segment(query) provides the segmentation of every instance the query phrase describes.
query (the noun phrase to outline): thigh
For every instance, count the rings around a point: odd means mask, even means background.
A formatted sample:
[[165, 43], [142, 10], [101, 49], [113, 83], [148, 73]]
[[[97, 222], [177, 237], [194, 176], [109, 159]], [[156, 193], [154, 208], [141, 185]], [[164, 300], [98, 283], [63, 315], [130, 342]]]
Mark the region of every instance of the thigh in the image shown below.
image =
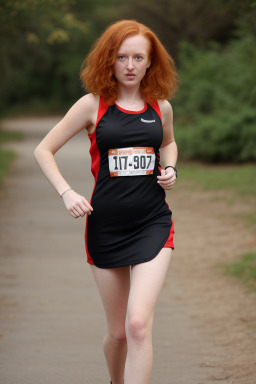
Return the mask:
[[130, 267], [111, 268], [107, 269], [99, 268], [94, 265], [90, 265], [93, 275], [97, 285], [104, 309], [107, 322], [108, 328], [110, 332], [115, 332], [124, 328], [126, 315], [127, 311], [127, 306], [130, 288]]
[[156, 257], [150, 261], [134, 265], [131, 269], [131, 285], [128, 306], [128, 318], [137, 315], [141, 316], [145, 322], [152, 321], [154, 310], [164, 282], [170, 261], [172, 252], [172, 248], [163, 248]]

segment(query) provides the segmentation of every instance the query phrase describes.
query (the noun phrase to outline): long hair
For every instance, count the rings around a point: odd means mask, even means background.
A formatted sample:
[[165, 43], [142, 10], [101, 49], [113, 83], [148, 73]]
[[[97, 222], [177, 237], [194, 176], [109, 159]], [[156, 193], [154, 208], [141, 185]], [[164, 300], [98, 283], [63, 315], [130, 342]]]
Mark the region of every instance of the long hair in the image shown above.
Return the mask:
[[175, 69], [175, 65], [173, 60], [154, 33], [146, 26], [134, 20], [121, 20], [109, 26], [93, 46], [91, 51], [82, 64], [80, 78], [85, 89], [89, 92], [102, 96], [107, 104], [112, 105], [116, 100], [118, 96], [118, 83], [114, 75], [114, 65], [119, 48], [126, 37], [140, 34], [150, 41], [150, 49], [149, 56], [151, 60], [151, 64], [144, 77], [141, 82], [140, 92], [147, 103], [152, 103], [158, 100], [174, 97], [177, 87], [177, 82], [178, 78]]

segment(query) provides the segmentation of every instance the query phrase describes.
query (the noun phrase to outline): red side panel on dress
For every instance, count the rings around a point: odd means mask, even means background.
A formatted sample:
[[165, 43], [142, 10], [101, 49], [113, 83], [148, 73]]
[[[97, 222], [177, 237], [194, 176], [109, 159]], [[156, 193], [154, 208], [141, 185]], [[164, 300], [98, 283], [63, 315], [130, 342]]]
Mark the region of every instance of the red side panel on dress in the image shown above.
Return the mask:
[[[170, 233], [168, 238], [164, 246], [165, 247], [169, 247], [174, 249], [174, 246], [173, 239], [175, 231], [174, 230], [174, 224], [171, 216], [171, 224], [172, 222]], [[162, 123], [162, 120], [161, 111], [158, 103], [157, 101], [154, 103], [149, 105], [151, 105], [151, 106], [156, 112], [160, 118]], [[160, 155], [158, 152], [157, 155], [158, 161], [160, 161]], [[159, 167], [159, 171], [161, 172], [161, 167]], [[165, 197], [166, 199], [166, 195], [165, 193]]]
[[174, 245], [173, 239], [175, 231], [174, 230], [174, 224], [171, 216], [171, 221], [172, 223], [170, 233], [168, 238], [164, 246], [165, 247], [169, 247], [173, 249], [175, 248]]
[[[95, 179], [94, 189], [93, 190], [90, 202], [91, 205], [91, 202], [92, 198], [97, 181], [100, 165], [100, 154], [97, 146], [96, 137], [96, 131], [98, 123], [106, 112], [109, 106], [106, 104], [102, 97], [100, 97], [99, 103], [99, 107], [97, 116], [96, 125], [93, 133], [92, 134], [88, 134], [88, 136], [91, 142], [90, 150], [89, 150], [91, 157], [91, 171]], [[85, 242], [87, 257], [87, 262], [90, 264], [94, 264], [89, 253], [87, 245], [87, 232], [88, 214], [87, 216], [86, 223], [85, 238]]]

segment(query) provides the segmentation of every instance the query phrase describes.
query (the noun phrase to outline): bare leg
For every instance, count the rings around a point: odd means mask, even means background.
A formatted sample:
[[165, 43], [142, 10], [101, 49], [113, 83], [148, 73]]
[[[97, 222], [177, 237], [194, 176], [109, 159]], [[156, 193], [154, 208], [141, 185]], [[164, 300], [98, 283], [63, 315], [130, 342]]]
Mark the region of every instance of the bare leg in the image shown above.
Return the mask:
[[165, 279], [171, 257], [172, 248], [163, 248], [160, 252], [157, 257], [150, 261], [132, 266], [131, 271], [131, 286], [128, 304], [126, 323], [126, 333], [128, 346], [128, 350], [125, 368], [124, 380], [125, 384], [148, 384], [151, 374], [153, 358], [152, 337], [152, 329], [155, 306]]
[[125, 321], [127, 309], [127, 305], [130, 287], [130, 267], [126, 267], [106, 269], [98, 268], [93, 265], [91, 265], [92, 272], [94, 276], [102, 301], [107, 322], [107, 333], [104, 338], [103, 345], [104, 352], [106, 359], [110, 376], [113, 384], [123, 384], [124, 370], [127, 351], [127, 345], [125, 329]]

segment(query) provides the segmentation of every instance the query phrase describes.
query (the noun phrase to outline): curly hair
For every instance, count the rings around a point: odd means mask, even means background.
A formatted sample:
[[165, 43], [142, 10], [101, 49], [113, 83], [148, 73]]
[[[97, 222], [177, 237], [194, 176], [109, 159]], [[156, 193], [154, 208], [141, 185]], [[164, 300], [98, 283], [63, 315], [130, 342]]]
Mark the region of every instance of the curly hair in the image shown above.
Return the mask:
[[118, 50], [125, 38], [139, 34], [147, 38], [150, 43], [150, 49], [149, 56], [151, 60], [151, 64], [144, 77], [141, 82], [140, 90], [143, 98], [149, 103], [154, 103], [155, 101], [174, 97], [177, 90], [178, 77], [175, 68], [174, 61], [152, 30], [140, 23], [134, 20], [121, 20], [109, 26], [93, 46], [91, 51], [82, 64], [80, 78], [85, 89], [94, 94], [102, 96], [105, 101], [108, 105], [113, 105], [118, 96], [118, 83], [114, 75], [114, 65]]

